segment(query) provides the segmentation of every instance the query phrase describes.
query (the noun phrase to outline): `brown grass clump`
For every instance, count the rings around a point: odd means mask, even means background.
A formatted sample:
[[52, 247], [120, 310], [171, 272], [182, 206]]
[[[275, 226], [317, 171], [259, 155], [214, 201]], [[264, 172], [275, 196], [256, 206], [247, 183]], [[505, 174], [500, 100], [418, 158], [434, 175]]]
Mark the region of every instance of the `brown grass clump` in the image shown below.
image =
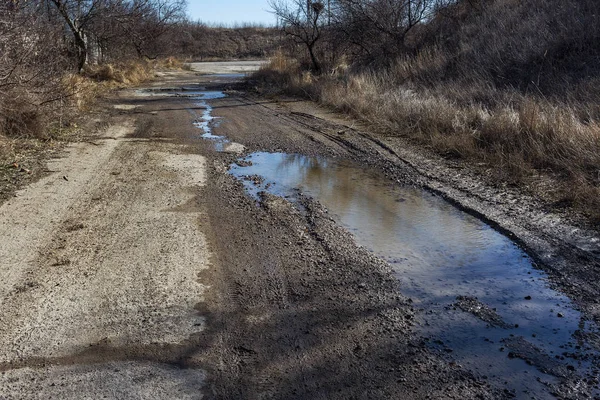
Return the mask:
[[89, 78], [97, 82], [107, 82], [114, 83], [116, 87], [123, 86], [134, 86], [149, 80], [154, 77], [152, 65], [146, 62], [140, 61], [118, 64], [112, 64], [90, 65], [86, 66], [83, 72], [82, 76]]
[[254, 80], [259, 84], [256, 88], [266, 95], [271, 95], [279, 93], [284, 93], [289, 95], [306, 97], [314, 100], [318, 99], [317, 87], [316, 82], [311, 72], [302, 70], [300, 64], [295, 60], [285, 56], [282, 52], [277, 52], [270, 60], [270, 62], [253, 75]]
[[129, 63], [115, 64], [90, 65], [86, 66], [82, 74], [68, 74], [63, 77], [63, 88], [68, 93], [69, 101], [76, 106], [77, 110], [87, 110], [94, 104], [95, 100], [105, 94], [110, 90], [138, 85], [153, 79], [155, 65], [149, 62], [138, 61]]
[[68, 74], [63, 79], [63, 87], [68, 96], [66, 100], [78, 110], [82, 111], [87, 110], [95, 103], [96, 99], [109, 90], [112, 85], [106, 82], [100, 82], [82, 75], [76, 74]]
[[46, 121], [44, 113], [39, 108], [25, 90], [13, 90], [0, 100], [0, 133], [12, 137], [27, 137], [44, 138]]
[[179, 70], [184, 69], [185, 65], [183, 61], [175, 57], [170, 56], [164, 59], [159, 60], [157, 63], [157, 67], [167, 69], [172, 69]]

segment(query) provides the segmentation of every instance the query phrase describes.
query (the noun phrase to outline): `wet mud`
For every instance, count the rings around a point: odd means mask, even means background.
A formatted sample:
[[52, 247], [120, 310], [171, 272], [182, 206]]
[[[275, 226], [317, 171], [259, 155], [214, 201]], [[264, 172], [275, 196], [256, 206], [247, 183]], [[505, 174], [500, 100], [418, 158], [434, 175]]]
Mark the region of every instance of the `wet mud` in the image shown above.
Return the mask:
[[[514, 242], [495, 224], [490, 225], [451, 203], [420, 188], [424, 179], [399, 163], [392, 165], [380, 154], [370, 159], [369, 167], [360, 162], [373, 154], [373, 148], [356, 146], [328, 123], [307, 115], [291, 112], [284, 117], [300, 123], [296, 128], [311, 144], [299, 147], [294, 134], [285, 139], [275, 133], [257, 140], [256, 136], [244, 136], [239, 130], [219, 129], [257, 151], [230, 163], [230, 172], [240, 180], [248, 194], [260, 205], [266, 193], [284, 198], [302, 211], [301, 198], [308, 196], [323, 205], [332, 219], [351, 234], [354, 241], [391, 266], [393, 275], [401, 282], [399, 293], [408, 296], [417, 311], [411, 332], [424, 340], [428, 349], [439, 352], [477, 377], [491, 383], [507, 395], [527, 398], [582, 397], [597, 396], [598, 350], [593, 341], [585, 342], [579, 338], [597, 335], [597, 326], [582, 312], [578, 303], [556, 288], [555, 283], [540, 268], [539, 259], [519, 241]], [[521, 339], [519, 348], [530, 350], [518, 352], [506, 350], [511, 346], [515, 347], [515, 336]], [[275, 107], [275, 115], [281, 117], [280, 108]]]
[[[501, 385], [509, 382], [509, 386], [520, 393], [551, 394], [566, 378], [577, 381], [593, 377], [600, 356], [588, 343], [574, 347], [575, 335], [583, 331], [597, 332], [597, 327], [592, 324], [580, 326], [583, 316], [566, 296], [551, 289], [545, 274], [534, 268], [532, 261], [518, 246], [486, 224], [422, 189], [394, 185], [375, 171], [346, 162], [281, 153], [254, 153], [231, 167], [231, 173], [242, 179], [248, 192], [256, 198], [265, 191], [297, 202], [296, 193], [303, 193], [311, 196], [322, 203], [334, 219], [352, 233], [356, 241], [390, 264], [402, 285], [400, 291], [411, 298], [420, 310], [414, 332], [435, 343], [443, 343], [444, 350], [453, 353], [453, 358], [475, 373]], [[500, 350], [500, 343], [517, 335], [528, 336], [523, 341], [536, 348], [540, 360], [545, 357], [561, 367], [547, 368], [548, 363], [532, 362], [521, 363], [520, 357], [509, 357]], [[568, 367], [579, 372], [567, 375], [555, 373]], [[568, 357], [562, 356], [564, 349], [572, 349]], [[590, 393], [595, 393], [595, 387], [589, 386]]]

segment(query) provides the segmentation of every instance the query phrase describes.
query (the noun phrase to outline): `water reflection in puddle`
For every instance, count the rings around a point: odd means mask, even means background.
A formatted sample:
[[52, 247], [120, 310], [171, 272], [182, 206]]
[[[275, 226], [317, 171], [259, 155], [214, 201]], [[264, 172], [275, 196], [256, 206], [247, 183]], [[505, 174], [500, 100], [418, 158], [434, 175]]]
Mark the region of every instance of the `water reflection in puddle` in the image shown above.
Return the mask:
[[[320, 201], [339, 222], [355, 235], [357, 242], [389, 262], [402, 282], [402, 293], [413, 299], [417, 308], [424, 309], [418, 329], [423, 336], [431, 338], [431, 344], [452, 352], [451, 357], [477, 374], [515, 389], [518, 397], [550, 398], [550, 391], [543, 383], [559, 384], [558, 376], [568, 376], [573, 367], [582, 378], [591, 373], [591, 367], [584, 355], [596, 356], [586, 344], [576, 339], [576, 332], [588, 329], [568, 298], [549, 288], [546, 275], [532, 267], [532, 263], [525, 253], [507, 238], [479, 220], [451, 205], [442, 199], [420, 189], [393, 187], [376, 175], [346, 164], [324, 159], [277, 153], [255, 153], [244, 160], [252, 163], [248, 166], [233, 165], [230, 170], [233, 175], [241, 179], [249, 192], [254, 195], [263, 190], [282, 196], [293, 196], [294, 189], [298, 188]], [[453, 306], [458, 296], [473, 296], [496, 311], [504, 323], [495, 325], [483, 321]], [[540, 349], [532, 355], [535, 367], [520, 359], [507, 356], [533, 349]], [[255, 175], [263, 177], [265, 181], [243, 178]], [[543, 373], [539, 370], [560, 371], [552, 375]]]

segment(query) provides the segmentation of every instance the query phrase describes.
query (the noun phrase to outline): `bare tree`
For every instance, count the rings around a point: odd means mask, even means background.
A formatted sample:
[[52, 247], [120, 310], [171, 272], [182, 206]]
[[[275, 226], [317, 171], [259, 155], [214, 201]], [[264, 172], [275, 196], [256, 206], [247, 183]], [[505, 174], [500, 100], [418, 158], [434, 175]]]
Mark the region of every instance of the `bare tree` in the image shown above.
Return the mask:
[[336, 29], [350, 42], [357, 48], [359, 53], [374, 59], [380, 57], [387, 58], [408, 52], [406, 40], [410, 32], [421, 24], [428, 21], [445, 0], [335, 0], [334, 5], [334, 16]]
[[139, 57], [155, 58], [163, 52], [168, 50], [168, 48], [161, 48], [159, 40], [168, 30], [172, 26], [176, 23], [185, 20], [186, 4], [186, 0], [137, 0], [132, 3], [129, 8], [124, 26], [127, 35]]
[[95, 44], [105, 48], [119, 45], [123, 46], [131, 45], [139, 57], [155, 58], [156, 54], [152, 53], [151, 48], [162, 34], [166, 31], [169, 25], [185, 17], [186, 0], [47, 0], [52, 3], [71, 33], [76, 51], [77, 67], [81, 71], [90, 58], [92, 48]]
[[68, 27], [72, 35], [77, 53], [77, 64], [78, 70], [82, 70], [87, 61], [88, 53], [88, 43], [86, 39], [88, 32], [88, 28], [96, 16], [102, 14], [102, 8], [106, 5], [104, 0], [50, 0], [55, 6], [58, 12]]
[[64, 48], [60, 41], [60, 30], [47, 21], [42, 12], [43, 7], [39, 3], [13, 1], [0, 4], [0, 96], [2, 91], [15, 86], [39, 86], [40, 90], [64, 67], [63, 52]]
[[321, 1], [301, 0], [271, 0], [269, 4], [274, 14], [278, 17], [280, 25], [285, 34], [291, 37], [298, 43], [305, 45], [311, 60], [312, 68], [315, 72], [321, 72], [321, 65], [316, 55], [315, 48], [316, 45], [322, 37], [324, 25], [324, 21], [326, 13], [324, 13], [325, 6]]

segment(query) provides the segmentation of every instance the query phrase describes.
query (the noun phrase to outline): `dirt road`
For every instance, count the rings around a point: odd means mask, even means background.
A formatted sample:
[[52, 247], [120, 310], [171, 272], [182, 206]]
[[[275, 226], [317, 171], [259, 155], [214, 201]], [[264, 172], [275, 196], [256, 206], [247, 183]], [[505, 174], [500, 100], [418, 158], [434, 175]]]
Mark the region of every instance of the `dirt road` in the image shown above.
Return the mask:
[[[539, 392], [515, 382], [498, 382], [452, 358], [454, 349], [435, 338], [423, 337], [417, 328], [425, 311], [403, 294], [402, 285], [389, 264], [355, 242], [355, 238], [316, 200], [297, 191], [293, 200], [263, 192], [254, 199], [245, 189], [244, 183], [228, 173], [231, 164], [244, 165], [243, 155], [265, 151], [321, 157], [375, 167], [391, 185], [426, 186], [512, 235], [549, 274], [549, 284], [569, 295], [582, 312], [582, 323], [592, 323], [597, 317], [598, 283], [593, 281], [598, 266], [596, 233], [580, 224], [543, 213], [535, 202], [505, 188], [492, 191], [466, 170], [427, 157], [399, 141], [385, 141], [367, 135], [354, 125], [302, 102], [254, 98], [234, 82], [249, 66], [237, 68], [228, 63], [221, 72], [215, 64], [196, 67], [199, 72], [166, 72], [148, 89], [116, 93], [89, 122], [89, 139], [69, 147], [62, 158], [49, 162], [47, 176], [22, 190], [0, 207], [1, 310], [0, 329], [0, 398], [124, 398], [307, 399], [544, 398], [549, 397], [590, 398], [598, 381], [590, 375], [553, 374]], [[523, 345], [510, 358], [537, 371], [548, 367], [548, 359], [525, 352]], [[597, 347], [595, 339], [581, 340], [586, 346]], [[245, 181], [260, 181], [262, 177], [248, 176]], [[200, 72], [234, 74], [212, 76]]]

